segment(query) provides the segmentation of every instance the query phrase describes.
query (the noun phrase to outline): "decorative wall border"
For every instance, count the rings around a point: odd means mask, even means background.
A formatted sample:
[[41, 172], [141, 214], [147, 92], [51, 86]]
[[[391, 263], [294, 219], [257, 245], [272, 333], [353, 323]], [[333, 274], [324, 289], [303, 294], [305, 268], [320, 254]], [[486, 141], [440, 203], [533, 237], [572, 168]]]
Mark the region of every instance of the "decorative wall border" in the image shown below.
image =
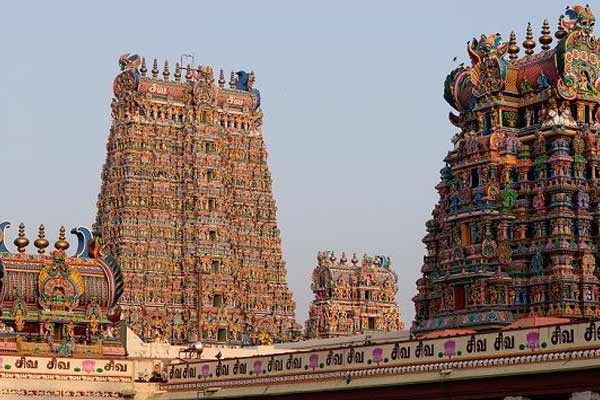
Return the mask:
[[0, 396], [5, 395], [30, 396], [36, 396], [46, 398], [50, 396], [68, 398], [87, 398], [94, 397], [120, 399], [125, 398], [125, 397], [121, 392], [103, 391], [88, 391], [66, 390], [43, 390], [21, 389], [0, 389]]
[[468, 360], [462, 360], [415, 364], [402, 366], [376, 367], [328, 372], [302, 374], [268, 377], [260, 377], [245, 379], [238, 379], [189, 383], [167, 384], [161, 385], [161, 390], [176, 391], [201, 390], [213, 387], [226, 388], [232, 388], [261, 385], [284, 384], [335, 379], [362, 378], [373, 376], [381, 376], [405, 374], [416, 374], [432, 372], [439, 372], [445, 370], [458, 369], [488, 368], [566, 360], [600, 358], [600, 348], [592, 349], [554, 352]]
[[124, 376], [96, 376], [74, 375], [60, 374], [36, 373], [0, 372], [0, 379], [22, 379], [45, 380], [68, 381], [104, 382], [117, 383], [133, 383], [133, 378]]
[[193, 359], [189, 361], [176, 362], [170, 365], [167, 386], [210, 382], [251, 381], [261, 378], [269, 378], [339, 372], [346, 373], [356, 370], [376, 370], [380, 368], [409, 367], [416, 365], [438, 365], [444, 362], [480, 362], [477, 360], [506, 358], [584, 350], [600, 348], [600, 325], [593, 322], [556, 325], [441, 338], [404, 340], [372, 343], [366, 339], [364, 344], [304, 350], [219, 360], [213, 359]]

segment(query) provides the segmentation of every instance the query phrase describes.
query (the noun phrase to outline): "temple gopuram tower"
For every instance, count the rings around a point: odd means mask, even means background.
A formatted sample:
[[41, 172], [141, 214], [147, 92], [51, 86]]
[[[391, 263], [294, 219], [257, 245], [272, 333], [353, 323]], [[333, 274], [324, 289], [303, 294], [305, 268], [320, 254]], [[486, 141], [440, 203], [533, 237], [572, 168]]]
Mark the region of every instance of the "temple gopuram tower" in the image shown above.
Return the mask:
[[281, 242], [261, 126], [260, 94], [254, 87], [255, 73], [231, 72], [228, 89], [222, 69], [215, 84], [212, 67], [183, 68], [177, 63], [172, 74], [166, 61], [161, 72], [155, 59], [149, 71], [144, 59], [127, 53], [119, 59], [121, 70], [113, 83], [112, 122], [98, 203], [96, 226], [101, 235], [103, 243], [116, 258], [123, 271], [125, 287], [121, 303], [126, 323], [146, 341], [158, 340], [179, 343], [201, 340], [206, 343], [250, 343], [289, 340], [296, 330], [295, 304], [287, 286], [285, 264], [282, 258]]
[[317, 259], [318, 265], [313, 271], [311, 288], [315, 297], [309, 308], [309, 318], [306, 322], [306, 338], [327, 338], [360, 334], [367, 332], [387, 332], [403, 329], [404, 325], [400, 319], [399, 308], [395, 300], [397, 289], [397, 276], [391, 269], [389, 257], [383, 256], [370, 257], [364, 256], [360, 264], [355, 254], [349, 263], [344, 252], [338, 262], [333, 251], [319, 252]]
[[424, 239], [427, 250], [415, 298], [416, 314], [413, 330], [417, 332], [446, 328], [490, 329], [508, 324], [521, 316], [548, 316], [574, 319], [599, 317], [597, 264], [600, 228], [600, 42], [592, 35], [595, 19], [589, 7], [573, 6], [560, 19], [553, 39], [548, 21], [543, 22], [537, 53], [531, 23], [527, 27], [523, 55], [519, 57], [520, 48], [514, 31], [506, 43], [498, 33], [470, 40], [467, 49], [472, 65], [455, 69], [446, 79], [444, 97], [459, 114], [450, 113], [450, 121], [459, 129], [453, 140], [454, 147], [446, 157], [440, 183], [435, 187], [440, 195]]

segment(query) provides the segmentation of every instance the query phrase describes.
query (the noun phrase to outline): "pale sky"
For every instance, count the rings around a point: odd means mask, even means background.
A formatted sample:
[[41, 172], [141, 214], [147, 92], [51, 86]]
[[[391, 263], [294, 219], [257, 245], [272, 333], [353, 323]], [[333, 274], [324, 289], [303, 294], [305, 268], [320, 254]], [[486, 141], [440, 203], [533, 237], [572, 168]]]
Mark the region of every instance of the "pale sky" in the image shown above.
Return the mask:
[[[14, 222], [7, 236], [12, 243], [19, 222], [25, 222], [29, 238], [35, 238], [38, 224], [46, 224], [49, 241], [55, 241], [59, 226], [92, 225], [110, 121], [111, 83], [118, 70], [117, 59], [121, 53], [133, 52], [174, 65], [182, 53], [195, 53], [195, 64], [210, 64], [217, 70], [254, 70], [261, 93], [265, 135], [290, 287], [298, 306], [297, 320], [304, 324], [310, 299], [310, 275], [319, 249], [389, 255], [399, 278], [398, 300], [407, 327], [415, 314], [411, 301], [425, 251], [421, 241], [437, 195], [434, 189], [455, 129], [447, 120], [450, 108], [442, 98], [444, 77], [460, 62], [467, 62], [466, 42], [476, 35], [500, 32], [506, 41], [513, 28], [522, 43], [527, 22], [531, 20], [537, 39], [544, 18], [548, 18], [553, 31], [567, 3], [547, 0], [490, 2], [474, 1], [222, 1], [155, 1], [38, 2], [14, 1], [3, 4], [0, 37], [2, 89], [0, 93], [1, 182], [0, 218]], [[600, 1], [590, 2], [592, 9], [600, 10]]]

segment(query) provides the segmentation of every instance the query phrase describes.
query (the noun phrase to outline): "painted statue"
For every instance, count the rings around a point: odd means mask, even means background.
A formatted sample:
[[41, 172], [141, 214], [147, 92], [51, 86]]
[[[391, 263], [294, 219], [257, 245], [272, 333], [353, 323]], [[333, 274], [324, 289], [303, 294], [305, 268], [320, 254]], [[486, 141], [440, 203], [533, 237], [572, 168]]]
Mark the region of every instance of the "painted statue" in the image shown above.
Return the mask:
[[470, 75], [474, 86], [473, 92], [475, 96], [480, 96], [497, 92], [503, 88], [508, 62], [503, 58], [506, 52], [508, 47], [507, 43], [503, 43], [500, 34], [492, 34], [490, 35], [481, 35], [480, 39], [473, 38], [467, 48], [472, 64]]
[[255, 105], [254, 109], [257, 110], [259, 109], [261, 104], [260, 91], [254, 87], [255, 75], [252, 70], [249, 74], [245, 71], [236, 71], [237, 78], [236, 85], [236, 89], [253, 93], [256, 97], [255, 101]]

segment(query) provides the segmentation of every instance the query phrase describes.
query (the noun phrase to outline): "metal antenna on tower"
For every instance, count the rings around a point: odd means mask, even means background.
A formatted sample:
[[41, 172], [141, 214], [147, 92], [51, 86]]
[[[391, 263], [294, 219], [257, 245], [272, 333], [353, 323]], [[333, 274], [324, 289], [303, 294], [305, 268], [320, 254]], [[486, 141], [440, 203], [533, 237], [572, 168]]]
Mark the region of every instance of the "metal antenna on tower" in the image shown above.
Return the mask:
[[187, 65], [191, 65], [193, 69], [195, 64], [194, 61], [195, 56], [194, 53], [188, 54], [183, 53], [180, 57], [180, 65], [182, 70], [187, 70]]

